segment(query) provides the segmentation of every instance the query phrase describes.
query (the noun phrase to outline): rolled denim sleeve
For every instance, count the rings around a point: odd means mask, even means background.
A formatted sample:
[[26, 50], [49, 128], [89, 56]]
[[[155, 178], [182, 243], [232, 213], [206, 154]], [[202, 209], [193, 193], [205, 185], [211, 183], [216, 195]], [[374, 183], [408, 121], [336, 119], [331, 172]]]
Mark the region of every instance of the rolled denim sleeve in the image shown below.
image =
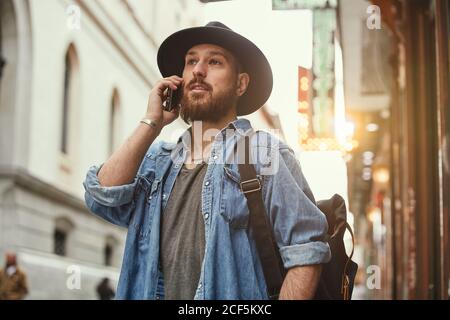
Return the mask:
[[100, 184], [97, 175], [102, 166], [91, 166], [88, 171], [85, 180], [83, 183], [85, 190], [85, 202], [90, 211], [102, 218], [116, 225], [124, 227], [128, 227], [134, 203], [133, 199], [135, 190], [137, 183], [137, 179], [136, 177], [132, 183], [119, 186], [105, 187]]
[[132, 183], [119, 186], [105, 187], [101, 185], [98, 179], [97, 175], [100, 170], [102, 166], [94, 166], [90, 167], [87, 173], [86, 178], [83, 184], [86, 191], [88, 193], [99, 203], [105, 206], [114, 207], [129, 203], [132, 200], [137, 182], [137, 178], [134, 178]]
[[299, 162], [291, 149], [286, 147], [280, 150], [279, 155], [278, 167], [274, 174], [265, 177], [264, 197], [270, 220], [274, 230], [275, 239], [278, 245], [285, 269], [300, 266], [327, 263], [331, 258], [331, 252], [328, 243], [324, 240], [328, 230], [328, 225], [325, 216], [316, 205], [314, 197], [302, 172]]

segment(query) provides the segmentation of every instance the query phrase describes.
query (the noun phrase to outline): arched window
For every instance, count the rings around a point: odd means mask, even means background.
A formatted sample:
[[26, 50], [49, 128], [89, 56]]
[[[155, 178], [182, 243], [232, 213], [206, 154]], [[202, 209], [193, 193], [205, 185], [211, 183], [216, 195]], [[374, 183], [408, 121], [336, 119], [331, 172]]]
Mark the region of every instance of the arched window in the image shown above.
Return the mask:
[[69, 244], [68, 246], [70, 236], [74, 228], [73, 223], [68, 219], [64, 217], [60, 217], [55, 220], [55, 225], [53, 235], [54, 244], [53, 248], [53, 252], [58, 255], [63, 256], [67, 256], [69, 249]]
[[70, 144], [73, 140], [74, 130], [74, 117], [76, 105], [78, 89], [78, 78], [79, 62], [77, 53], [74, 45], [72, 43], [66, 51], [65, 60], [64, 85], [62, 118], [62, 127], [60, 147], [61, 152], [68, 155], [70, 152]]
[[[0, 79], [2, 78], [4, 65], [6, 64], [6, 61], [3, 54], [3, 38], [2, 33], [3, 35], [2, 28], [2, 14], [0, 14]], [[0, 9], [2, 9], [1, 6]]]
[[118, 242], [116, 238], [110, 235], [106, 237], [106, 239], [104, 249], [104, 262], [105, 266], [113, 266], [114, 264], [116, 251], [117, 251]]
[[[16, 159], [26, 159], [31, 151], [32, 123], [32, 117], [25, 115], [30, 115], [32, 106], [32, 77], [30, 72], [33, 68], [34, 62], [32, 51], [32, 24], [30, 11], [32, 7], [26, 1], [6, 0], [0, 0], [0, 66], [1, 77], [0, 82], [0, 166], [15, 166]], [[18, 145], [23, 146], [18, 149]]]
[[118, 148], [120, 142], [121, 136], [121, 114], [120, 97], [117, 89], [114, 89], [111, 99], [110, 106], [110, 114], [109, 137], [109, 156]]

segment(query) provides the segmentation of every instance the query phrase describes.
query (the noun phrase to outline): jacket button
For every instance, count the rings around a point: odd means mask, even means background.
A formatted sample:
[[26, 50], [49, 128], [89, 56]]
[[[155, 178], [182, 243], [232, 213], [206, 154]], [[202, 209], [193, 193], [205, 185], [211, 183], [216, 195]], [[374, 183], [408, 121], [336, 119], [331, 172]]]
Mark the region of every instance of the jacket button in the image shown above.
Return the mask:
[[206, 181], [205, 184], [207, 186], [211, 183], [208, 181]]
[[209, 214], [207, 213], [205, 213], [204, 217], [206, 221], [209, 217]]

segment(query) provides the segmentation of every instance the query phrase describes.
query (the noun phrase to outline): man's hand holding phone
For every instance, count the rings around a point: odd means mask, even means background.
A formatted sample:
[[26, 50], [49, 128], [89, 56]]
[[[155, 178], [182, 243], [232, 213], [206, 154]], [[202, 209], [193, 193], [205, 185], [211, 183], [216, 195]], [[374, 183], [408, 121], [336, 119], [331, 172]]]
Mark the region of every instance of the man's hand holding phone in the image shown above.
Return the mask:
[[149, 123], [144, 122], [156, 130], [149, 130], [140, 124], [131, 135], [111, 156], [103, 165], [97, 174], [100, 184], [105, 187], [118, 186], [131, 183], [135, 177], [146, 153], [149, 147], [158, 136], [163, 127], [174, 121], [180, 115], [178, 106], [169, 112], [163, 110], [163, 102], [167, 97], [167, 88], [175, 90], [183, 85], [183, 79], [177, 76], [172, 76], [159, 80], [149, 94], [147, 110], [144, 118], [153, 121]]
[[[163, 127], [171, 123], [178, 118], [179, 112], [178, 99], [175, 93], [179, 93], [180, 88], [183, 84], [183, 79], [175, 75], [170, 77], [159, 80], [151, 91], [149, 96], [147, 109], [145, 117], [154, 120], [158, 125], [159, 130], [162, 130]], [[176, 103], [171, 111], [165, 111], [164, 108], [169, 106], [164, 106], [163, 104], [167, 99], [170, 93], [168, 89], [172, 89], [172, 102], [174, 98]]]

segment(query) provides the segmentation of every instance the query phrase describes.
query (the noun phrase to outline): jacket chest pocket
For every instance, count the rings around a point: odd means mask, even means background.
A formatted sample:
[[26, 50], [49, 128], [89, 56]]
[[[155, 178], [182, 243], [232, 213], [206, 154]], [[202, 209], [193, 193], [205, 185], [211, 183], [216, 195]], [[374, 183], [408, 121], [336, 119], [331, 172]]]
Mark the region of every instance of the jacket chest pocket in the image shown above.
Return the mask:
[[151, 230], [153, 218], [155, 211], [157, 196], [157, 192], [159, 184], [159, 180], [154, 180], [154, 172], [148, 176], [140, 176], [138, 182], [136, 193], [136, 204], [134, 221], [133, 225], [140, 238], [146, 238], [149, 234]]
[[222, 216], [229, 224], [233, 229], [246, 229], [248, 226], [249, 216], [249, 212], [246, 198], [240, 187], [240, 176], [237, 167], [233, 168], [225, 165], [223, 169], [221, 200], [221, 210], [220, 212]]

